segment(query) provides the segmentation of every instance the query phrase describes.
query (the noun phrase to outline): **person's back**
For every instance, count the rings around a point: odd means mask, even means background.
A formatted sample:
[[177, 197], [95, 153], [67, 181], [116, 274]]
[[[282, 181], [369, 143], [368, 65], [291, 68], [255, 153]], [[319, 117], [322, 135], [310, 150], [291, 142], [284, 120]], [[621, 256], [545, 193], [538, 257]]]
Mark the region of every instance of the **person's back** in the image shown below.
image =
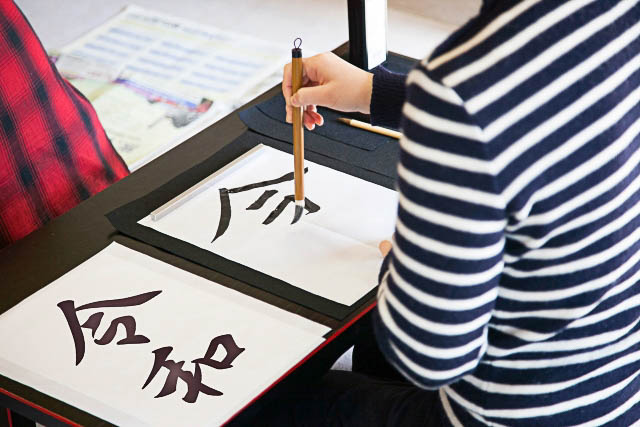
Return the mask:
[[399, 371], [422, 387], [440, 388], [442, 418], [455, 425], [491, 424], [578, 425], [582, 423], [628, 425], [640, 419], [640, 141], [640, 6], [637, 1], [569, 1], [485, 2], [482, 14], [455, 34], [408, 77], [399, 178], [399, 217], [389, 270], [381, 285], [376, 330], [382, 349]]

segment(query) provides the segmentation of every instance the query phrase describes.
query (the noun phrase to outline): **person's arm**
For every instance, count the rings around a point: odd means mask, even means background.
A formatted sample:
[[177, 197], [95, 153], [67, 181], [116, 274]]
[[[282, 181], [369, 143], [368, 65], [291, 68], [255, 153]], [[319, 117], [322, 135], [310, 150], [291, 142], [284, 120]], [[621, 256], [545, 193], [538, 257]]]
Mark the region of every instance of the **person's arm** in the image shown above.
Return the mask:
[[0, 248], [9, 245], [36, 230], [49, 221], [129, 174], [127, 166], [108, 138], [92, 105], [59, 74], [27, 19], [13, 1], [0, 1], [0, 62], [2, 66], [2, 77], [0, 81], [0, 189]]
[[370, 120], [372, 125], [388, 127], [399, 129], [402, 115], [402, 107], [405, 101], [405, 89], [407, 74], [394, 73], [379, 65], [373, 71], [372, 92], [370, 106]]
[[380, 347], [391, 363], [410, 380], [423, 388], [437, 388], [452, 382], [474, 370], [486, 350], [488, 325], [497, 295], [497, 286], [503, 265], [504, 229], [505, 225], [504, 206], [494, 174], [494, 167], [482, 129], [475, 124], [458, 95], [451, 89], [432, 79], [423, 65], [409, 74], [407, 82], [407, 100], [403, 109], [401, 156], [398, 174], [399, 208], [393, 246], [382, 267], [377, 311], [374, 316], [374, 326]]

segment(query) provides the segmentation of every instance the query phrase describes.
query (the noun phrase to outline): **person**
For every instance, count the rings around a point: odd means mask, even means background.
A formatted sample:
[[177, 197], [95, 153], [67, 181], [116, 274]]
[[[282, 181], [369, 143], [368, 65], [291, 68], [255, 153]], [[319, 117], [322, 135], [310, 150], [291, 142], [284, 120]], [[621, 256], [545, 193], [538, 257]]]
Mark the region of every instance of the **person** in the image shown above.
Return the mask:
[[111, 184], [128, 175], [128, 168], [111, 144], [89, 101], [60, 76], [28, 22], [13, 1], [1, 1], [0, 6], [0, 63], [3, 67], [0, 82], [0, 248], [15, 242]]
[[369, 74], [328, 53], [303, 59], [304, 87], [292, 95], [290, 64], [284, 69], [283, 88], [289, 121], [292, 107], [304, 106], [304, 125], [310, 130], [324, 122], [316, 106], [370, 114], [372, 124], [401, 128], [397, 184], [399, 203], [393, 244], [381, 268], [378, 301], [372, 320], [378, 347], [401, 378], [385, 372], [328, 372], [320, 382], [283, 395], [260, 415], [275, 425], [632, 425], [640, 420], [640, 106], [640, 3], [634, 0], [608, 1], [577, 0], [568, 2], [485, 0], [478, 15], [447, 39], [405, 77], [379, 68]]
[[[49, 59], [40, 41], [25, 17], [13, 1], [0, 1], [0, 61], [2, 72], [0, 83], [0, 250], [36, 230], [49, 221], [129, 174], [128, 168], [109, 141], [90, 102], [61, 76]], [[14, 426], [34, 426], [34, 422], [19, 414], [0, 407], [0, 425], [5, 421]]]

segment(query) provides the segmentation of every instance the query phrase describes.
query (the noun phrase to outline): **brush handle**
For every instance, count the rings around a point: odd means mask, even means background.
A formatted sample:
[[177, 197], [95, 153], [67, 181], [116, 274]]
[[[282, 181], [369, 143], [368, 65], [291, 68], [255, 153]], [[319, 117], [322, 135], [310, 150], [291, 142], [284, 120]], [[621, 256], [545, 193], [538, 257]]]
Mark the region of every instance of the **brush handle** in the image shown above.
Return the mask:
[[[294, 173], [295, 197], [296, 201], [304, 201], [304, 151], [303, 106], [299, 107], [293, 107], [293, 116], [292, 116], [293, 130]], [[292, 96], [302, 87], [303, 74], [303, 70], [301, 49], [299, 47], [292, 50]]]
[[338, 122], [339, 121], [353, 127], [359, 128], [365, 130], [393, 138], [400, 139], [402, 134], [396, 131], [382, 127], [372, 125], [358, 120], [345, 118], [338, 118]]

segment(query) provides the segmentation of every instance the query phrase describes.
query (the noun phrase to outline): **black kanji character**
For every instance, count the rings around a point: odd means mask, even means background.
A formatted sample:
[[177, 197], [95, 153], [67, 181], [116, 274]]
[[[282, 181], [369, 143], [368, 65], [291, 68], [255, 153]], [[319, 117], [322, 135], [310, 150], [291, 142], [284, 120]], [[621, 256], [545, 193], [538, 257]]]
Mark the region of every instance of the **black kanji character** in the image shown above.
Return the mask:
[[[238, 347], [230, 333], [216, 337], [212, 340], [204, 356], [204, 357], [190, 361], [196, 365], [193, 373], [183, 369], [184, 361], [176, 362], [167, 358], [174, 349], [171, 347], [163, 347], [153, 351], [155, 357], [153, 366], [149, 376], [141, 389], [145, 389], [157, 374], [161, 368], [165, 368], [169, 371], [164, 384], [161, 390], [154, 398], [158, 398], [166, 396], [176, 391], [178, 378], [185, 382], [188, 388], [183, 400], [188, 403], [195, 403], [200, 392], [212, 396], [220, 396], [224, 394], [220, 391], [202, 384], [202, 374], [200, 365], [205, 365], [217, 369], [227, 369], [233, 367], [232, 362], [246, 349]], [[226, 352], [225, 357], [220, 361], [212, 359], [219, 345], [222, 345]]]
[[[220, 218], [217, 230], [215, 235], [211, 242], [213, 242], [224, 234], [229, 226], [231, 218], [231, 211], [230, 194], [238, 193], [294, 180], [294, 173], [292, 172], [272, 180], [264, 181], [235, 188], [230, 189], [224, 188], [219, 188], [221, 211]], [[284, 211], [288, 204], [294, 202], [294, 195], [286, 195], [283, 199], [273, 211], [268, 215], [263, 224], [267, 225], [271, 223]], [[266, 202], [279, 191], [276, 190], [265, 190], [256, 201], [246, 208], [246, 210], [257, 210], [263, 207]], [[320, 206], [305, 198], [305, 209], [309, 214], [314, 213], [320, 210]], [[304, 168], [304, 173], [308, 173], [308, 168]]]
[[147, 343], [151, 341], [145, 336], [136, 334], [136, 320], [131, 316], [122, 316], [113, 320], [107, 330], [100, 339], [95, 339], [95, 335], [102, 319], [105, 314], [102, 312], [94, 313], [81, 325], [77, 315], [77, 311], [92, 309], [110, 307], [127, 307], [140, 305], [147, 302], [163, 291], [154, 291], [126, 298], [100, 301], [83, 305], [79, 307], [75, 308], [75, 302], [71, 300], [66, 300], [61, 302], [57, 305], [63, 313], [70, 329], [74, 341], [76, 356], [76, 367], [82, 360], [85, 353], [85, 343], [82, 328], [90, 330], [95, 343], [99, 345], [106, 345], [113, 341], [117, 332], [118, 326], [122, 324], [125, 329], [126, 337], [117, 342], [118, 345], [135, 344]]

